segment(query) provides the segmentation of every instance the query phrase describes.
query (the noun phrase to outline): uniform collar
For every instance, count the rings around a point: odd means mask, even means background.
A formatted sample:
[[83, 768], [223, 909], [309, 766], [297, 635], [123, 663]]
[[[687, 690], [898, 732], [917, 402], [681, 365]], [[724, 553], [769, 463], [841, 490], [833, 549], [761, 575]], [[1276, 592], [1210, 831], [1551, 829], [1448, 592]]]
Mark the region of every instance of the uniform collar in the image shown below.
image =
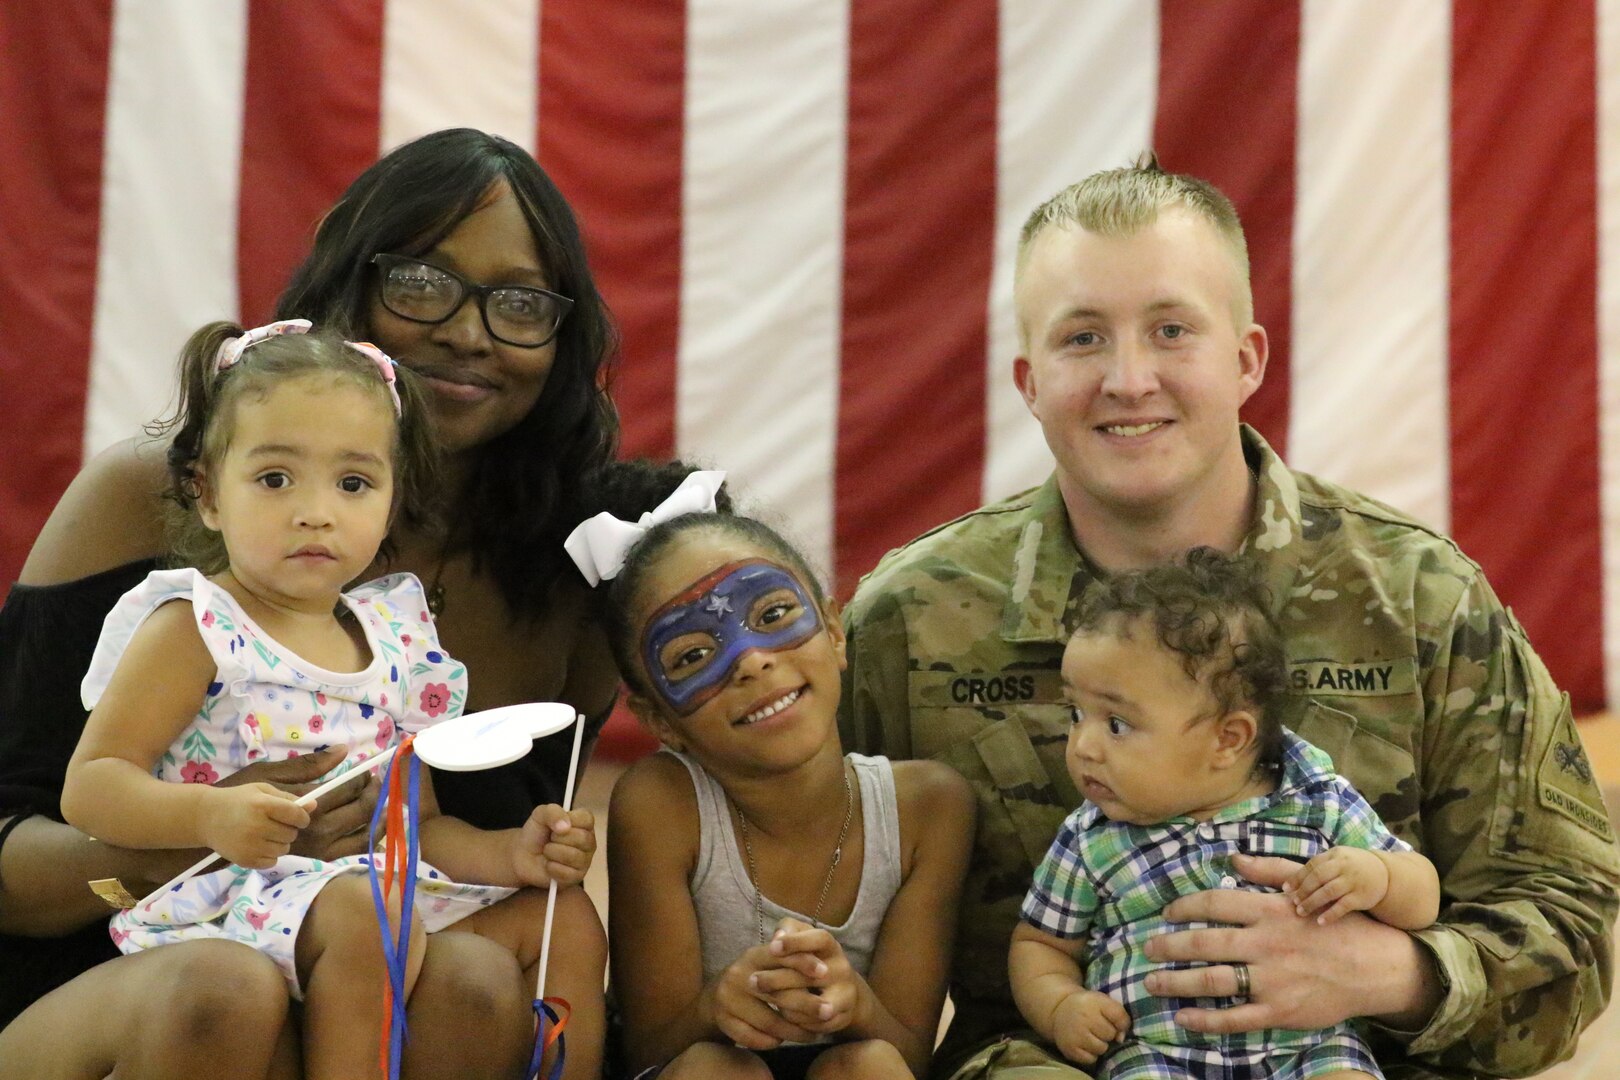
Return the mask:
[[[1034, 493], [1028, 508], [1024, 511], [1008, 577], [1011, 584], [1003, 616], [1001, 637], [1008, 642], [1065, 642], [1068, 636], [1067, 617], [1088, 584], [1103, 573], [1076, 545], [1055, 472]], [[1245, 424], [1239, 426], [1245, 461], [1256, 482], [1254, 518], [1239, 550], [1253, 554], [1263, 566], [1263, 579], [1273, 599], [1274, 613], [1280, 611], [1294, 580], [1294, 554], [1302, 533], [1299, 491], [1293, 474], [1255, 429]]]
[[1240, 554], [1248, 554], [1259, 564], [1261, 577], [1271, 598], [1273, 614], [1280, 616], [1294, 583], [1304, 527], [1298, 486], [1294, 474], [1254, 428], [1244, 424], [1240, 430], [1245, 460], [1256, 481], [1253, 521], [1239, 549]]
[[[1324, 751], [1284, 728], [1281, 752], [1281, 777], [1275, 791], [1222, 808], [1204, 824], [1216, 824], [1253, 817], [1282, 799], [1294, 797], [1305, 789], [1332, 781], [1334, 774], [1332, 760]], [[1099, 824], [1110, 824], [1096, 805], [1088, 802], [1082, 807], [1077, 823], [1079, 829], [1084, 830]], [[1140, 828], [1156, 828], [1159, 824], [1196, 823], [1191, 817], [1177, 817], [1154, 825], [1136, 826]]]
[[1009, 574], [1010, 586], [1000, 634], [1008, 642], [1064, 642], [1068, 638], [1066, 616], [1071, 606], [1071, 596], [1079, 596], [1088, 583], [1101, 573], [1076, 546], [1055, 471], [1035, 492], [1027, 510], [1023, 513]]

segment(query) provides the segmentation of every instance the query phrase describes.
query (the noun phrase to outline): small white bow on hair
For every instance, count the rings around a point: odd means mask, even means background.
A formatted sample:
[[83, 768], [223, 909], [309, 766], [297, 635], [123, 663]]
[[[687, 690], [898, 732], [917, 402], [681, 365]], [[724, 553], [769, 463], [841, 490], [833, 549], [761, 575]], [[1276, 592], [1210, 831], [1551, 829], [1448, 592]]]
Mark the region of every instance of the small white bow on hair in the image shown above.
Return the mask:
[[217, 349], [215, 359], [215, 372], [222, 372], [238, 363], [247, 349], [258, 343], [283, 334], [306, 334], [312, 329], [312, 321], [305, 319], [290, 319], [270, 323], [262, 326], [246, 330], [240, 335], [225, 339]]
[[592, 587], [617, 576], [622, 569], [627, 555], [636, 542], [654, 526], [688, 513], [713, 512], [716, 508], [715, 497], [725, 478], [725, 471], [712, 470], [691, 472], [675, 490], [653, 510], [643, 513], [637, 522], [623, 521], [604, 510], [578, 525], [565, 540], [565, 549]]
[[[217, 349], [214, 366], [217, 374], [240, 363], [246, 350], [259, 343], [284, 334], [308, 334], [314, 326], [308, 319], [290, 319], [270, 323], [260, 327], [244, 330], [242, 334], [225, 340]], [[344, 343], [364, 355], [375, 364], [389, 392], [397, 416], [402, 415], [402, 406], [397, 387], [394, 361], [371, 342], [348, 341]]]

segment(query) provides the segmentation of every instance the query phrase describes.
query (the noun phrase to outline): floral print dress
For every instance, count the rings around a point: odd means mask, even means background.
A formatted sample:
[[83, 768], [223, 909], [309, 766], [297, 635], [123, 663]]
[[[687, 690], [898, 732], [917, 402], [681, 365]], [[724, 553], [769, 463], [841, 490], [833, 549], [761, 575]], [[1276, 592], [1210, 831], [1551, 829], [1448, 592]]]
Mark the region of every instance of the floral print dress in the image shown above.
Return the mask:
[[[319, 668], [282, 647], [252, 621], [229, 594], [194, 569], [156, 571], [118, 601], [108, 616], [81, 693], [86, 708], [94, 708], [135, 631], [152, 611], [166, 602], [189, 601], [199, 633], [219, 668], [198, 713], [153, 768], [158, 779], [184, 783], [212, 783], [253, 762], [282, 760], [342, 744], [350, 755], [330, 776], [351, 769], [412, 733], [461, 714], [466, 698], [466, 669], [440, 649], [421, 583], [411, 574], [392, 575], [358, 586], [341, 598], [365, 632], [373, 660], [362, 672], [340, 673]], [[294, 959], [298, 928], [322, 886], [339, 875], [367, 872], [368, 855], [332, 860], [283, 856], [273, 868], [260, 871], [232, 866], [192, 878], [153, 903], [127, 910], [112, 918], [110, 934], [124, 953], [185, 940], [220, 938], [246, 943], [269, 955], [282, 970], [295, 997], [300, 996]], [[416, 910], [430, 934], [514, 892], [511, 888], [455, 883], [424, 861], [418, 863]]]

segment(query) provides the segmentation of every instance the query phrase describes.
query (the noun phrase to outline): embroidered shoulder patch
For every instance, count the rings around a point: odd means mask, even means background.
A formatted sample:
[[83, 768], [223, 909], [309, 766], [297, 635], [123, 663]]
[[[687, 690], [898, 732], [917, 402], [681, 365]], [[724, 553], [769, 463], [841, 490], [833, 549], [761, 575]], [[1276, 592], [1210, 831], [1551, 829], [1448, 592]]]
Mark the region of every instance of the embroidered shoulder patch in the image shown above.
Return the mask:
[[1590, 763], [1570, 715], [1566, 712], [1539, 766], [1536, 779], [1540, 804], [1544, 807], [1562, 815], [1601, 839], [1612, 843], [1615, 835]]

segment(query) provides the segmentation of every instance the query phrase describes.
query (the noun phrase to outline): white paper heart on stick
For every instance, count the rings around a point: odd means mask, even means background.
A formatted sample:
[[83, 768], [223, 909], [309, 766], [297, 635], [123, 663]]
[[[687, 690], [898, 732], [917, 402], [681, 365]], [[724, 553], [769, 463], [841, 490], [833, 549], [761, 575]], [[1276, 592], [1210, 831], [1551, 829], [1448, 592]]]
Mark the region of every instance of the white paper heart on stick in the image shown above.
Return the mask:
[[511, 705], [469, 714], [437, 724], [418, 733], [413, 744], [415, 753], [430, 766], [450, 771], [473, 771], [498, 767], [520, 759], [528, 753], [534, 740], [560, 731], [574, 723], [577, 714], [572, 706], [554, 701]]

